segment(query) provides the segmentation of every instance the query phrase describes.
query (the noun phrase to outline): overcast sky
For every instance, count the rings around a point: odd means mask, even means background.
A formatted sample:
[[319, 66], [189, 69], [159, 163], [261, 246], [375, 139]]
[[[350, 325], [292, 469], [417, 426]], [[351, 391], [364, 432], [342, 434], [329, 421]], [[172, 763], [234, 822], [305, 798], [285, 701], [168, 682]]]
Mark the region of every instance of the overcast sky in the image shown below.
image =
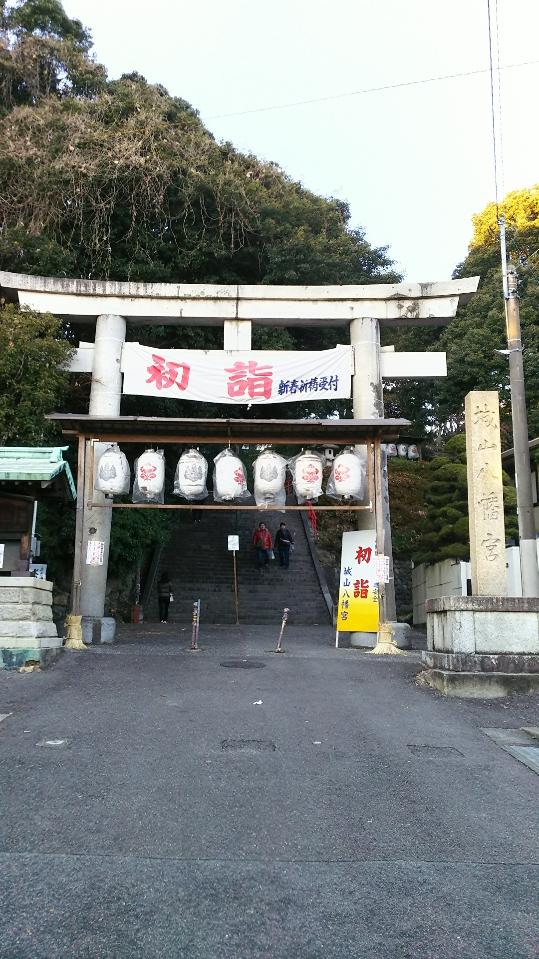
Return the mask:
[[[278, 109], [259, 109], [342, 94], [363, 89], [488, 68], [487, 0], [332, 0], [331, 4], [312, 0], [189, 0], [154, 0], [150, 3], [116, 0], [64, 0], [65, 10], [92, 29], [97, 58], [105, 64], [112, 78], [134, 70], [192, 103], [215, 136], [261, 158], [278, 162], [289, 175], [317, 193], [349, 201], [354, 225], [364, 226], [371, 244], [386, 245], [407, 279], [420, 281], [445, 280], [465, 254], [471, 233], [471, 216], [494, 198], [489, 80], [488, 73]], [[538, 182], [539, 132], [537, 100], [539, 64], [501, 71], [503, 158], [501, 193]], [[539, 0], [498, 0], [500, 64], [539, 60]]]

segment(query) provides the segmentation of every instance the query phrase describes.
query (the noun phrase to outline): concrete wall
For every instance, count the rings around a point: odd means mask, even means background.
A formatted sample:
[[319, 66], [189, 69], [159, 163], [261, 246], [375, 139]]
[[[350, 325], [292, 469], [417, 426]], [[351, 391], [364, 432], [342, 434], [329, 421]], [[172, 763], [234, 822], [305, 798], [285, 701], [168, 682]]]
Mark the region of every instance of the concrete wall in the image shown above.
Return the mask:
[[413, 607], [413, 625], [422, 625], [426, 623], [425, 601], [429, 599], [436, 599], [446, 596], [455, 596], [466, 595], [466, 586], [467, 564], [457, 560], [446, 560], [435, 564], [422, 564], [413, 568], [412, 573]]

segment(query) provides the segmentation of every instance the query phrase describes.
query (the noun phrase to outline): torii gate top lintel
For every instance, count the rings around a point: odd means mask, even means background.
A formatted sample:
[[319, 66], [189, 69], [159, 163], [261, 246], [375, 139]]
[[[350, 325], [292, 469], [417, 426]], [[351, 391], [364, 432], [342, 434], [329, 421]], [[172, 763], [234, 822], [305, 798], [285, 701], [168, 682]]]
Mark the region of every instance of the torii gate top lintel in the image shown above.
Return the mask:
[[287, 286], [153, 283], [31, 276], [0, 271], [0, 294], [7, 300], [28, 308], [67, 317], [72, 321], [86, 322], [102, 315], [121, 315], [132, 325], [219, 325], [228, 320], [248, 320], [256, 325], [283, 326], [343, 326], [360, 317], [371, 317], [383, 324], [398, 326], [445, 325], [455, 314], [458, 306], [468, 301], [477, 289], [479, 277], [429, 283], [407, 283], [330, 286]]

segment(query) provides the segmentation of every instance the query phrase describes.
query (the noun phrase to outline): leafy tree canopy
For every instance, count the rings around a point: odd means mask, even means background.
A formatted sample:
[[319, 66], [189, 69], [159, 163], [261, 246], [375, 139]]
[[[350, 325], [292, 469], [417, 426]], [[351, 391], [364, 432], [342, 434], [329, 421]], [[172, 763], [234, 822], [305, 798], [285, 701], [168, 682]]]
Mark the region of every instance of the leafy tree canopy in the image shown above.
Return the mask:
[[[447, 351], [448, 378], [431, 381], [407, 381], [391, 384], [386, 392], [388, 414], [408, 416], [418, 429], [429, 429], [438, 443], [464, 427], [464, 397], [471, 390], [497, 390], [500, 395], [502, 438], [505, 448], [512, 445], [508, 358], [495, 351], [507, 348], [499, 242], [494, 204], [490, 204], [474, 220], [475, 230], [468, 256], [455, 270], [454, 278], [481, 275], [479, 291], [444, 330], [429, 330], [388, 331], [387, 335], [402, 350], [430, 349]], [[516, 261], [519, 277], [520, 310], [529, 429], [531, 438], [539, 434], [539, 186], [511, 193], [500, 207], [506, 217], [508, 255]]]
[[[430, 461], [426, 478], [426, 513], [420, 529], [420, 538], [413, 545], [413, 557], [416, 562], [436, 562], [446, 559], [468, 560], [470, 554], [466, 454], [466, 439], [464, 434], [458, 434], [448, 440], [442, 452]], [[503, 487], [506, 539], [518, 539], [518, 524], [516, 516], [516, 492], [508, 475], [503, 473]]]
[[14, 3], [0, 0], [0, 114], [8, 111], [18, 104], [35, 104], [43, 98], [53, 95], [92, 95], [105, 83], [105, 69], [90, 56], [91, 35], [78, 20], [69, 18], [58, 0], [18, 0]]
[[527, 189], [514, 191], [508, 194], [500, 204], [498, 210], [495, 203], [490, 203], [479, 213], [472, 217], [474, 232], [469, 246], [470, 251], [483, 247], [497, 247], [499, 240], [498, 215], [505, 217], [506, 227], [511, 233], [525, 233], [530, 230], [539, 231], [539, 183]]
[[50, 441], [54, 431], [44, 417], [56, 407], [68, 384], [68, 375], [65, 370], [72, 348], [70, 343], [61, 336], [60, 321], [49, 314], [39, 314], [28, 311], [23, 312], [8, 304], [2, 312], [0, 327], [0, 445], [42, 445]]

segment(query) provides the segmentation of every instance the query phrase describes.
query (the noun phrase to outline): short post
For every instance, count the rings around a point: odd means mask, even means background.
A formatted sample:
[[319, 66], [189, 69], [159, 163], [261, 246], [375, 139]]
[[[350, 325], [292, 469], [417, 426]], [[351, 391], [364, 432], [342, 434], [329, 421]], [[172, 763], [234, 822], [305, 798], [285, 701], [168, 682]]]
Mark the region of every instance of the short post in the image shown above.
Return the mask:
[[290, 609], [285, 607], [283, 610], [283, 614], [280, 632], [278, 640], [277, 647], [275, 650], [276, 653], [284, 653], [285, 651], [282, 647], [282, 641], [284, 630], [287, 622], [289, 610]]
[[85, 489], [85, 439], [79, 435], [78, 444], [76, 517], [76, 524], [73, 569], [71, 604], [71, 611], [66, 618], [66, 636], [63, 648], [77, 650], [84, 650], [88, 648], [82, 639], [81, 614], [80, 604], [81, 594], [82, 548], [83, 540], [83, 528]]
[[235, 605], [236, 625], [239, 625], [239, 602], [238, 591], [237, 568], [236, 553], [239, 548], [239, 535], [233, 534], [228, 536], [228, 551], [233, 553], [233, 585]]
[[199, 619], [199, 605], [200, 601], [198, 600], [193, 602], [192, 621], [192, 628], [191, 651], [198, 651], [198, 641]]
[[233, 551], [233, 565], [234, 587], [235, 610], [236, 616], [236, 625], [239, 625], [239, 608], [238, 595], [237, 574], [236, 555], [236, 551]]

